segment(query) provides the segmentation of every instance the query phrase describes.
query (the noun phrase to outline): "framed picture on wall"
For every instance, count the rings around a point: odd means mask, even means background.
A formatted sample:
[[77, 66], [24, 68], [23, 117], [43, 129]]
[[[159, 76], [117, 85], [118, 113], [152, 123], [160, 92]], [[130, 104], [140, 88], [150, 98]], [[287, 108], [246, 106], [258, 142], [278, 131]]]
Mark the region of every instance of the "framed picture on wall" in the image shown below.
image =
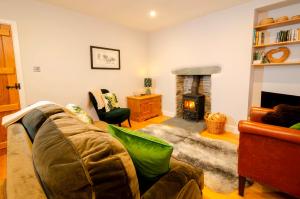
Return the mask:
[[94, 46], [90, 46], [91, 66], [92, 69], [105, 69], [116, 70], [120, 70], [120, 50], [116, 49], [107, 48]]

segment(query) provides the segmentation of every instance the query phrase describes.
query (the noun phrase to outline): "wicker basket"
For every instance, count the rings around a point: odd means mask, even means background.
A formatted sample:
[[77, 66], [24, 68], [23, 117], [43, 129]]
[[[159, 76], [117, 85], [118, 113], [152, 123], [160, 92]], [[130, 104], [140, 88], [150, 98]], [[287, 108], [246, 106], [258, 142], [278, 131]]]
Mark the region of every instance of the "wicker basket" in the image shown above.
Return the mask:
[[209, 133], [214, 134], [220, 134], [224, 133], [225, 126], [226, 120], [226, 116], [224, 114], [218, 113], [207, 113], [204, 118], [205, 120], [207, 129]]

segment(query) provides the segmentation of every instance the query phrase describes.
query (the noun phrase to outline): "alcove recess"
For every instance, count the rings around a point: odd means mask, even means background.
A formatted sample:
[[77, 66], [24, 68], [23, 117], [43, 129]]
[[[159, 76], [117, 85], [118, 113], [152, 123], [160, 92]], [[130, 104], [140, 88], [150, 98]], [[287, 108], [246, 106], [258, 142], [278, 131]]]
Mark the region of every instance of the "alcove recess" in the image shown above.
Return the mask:
[[[251, 68], [250, 96], [249, 107], [256, 106], [261, 106], [261, 95], [262, 91], [292, 95], [299, 95], [299, 90], [300, 80], [299, 76], [300, 72], [300, 35], [295, 41], [277, 42], [276, 40], [277, 32], [300, 28], [300, 19], [290, 19], [296, 15], [300, 15], [300, 2], [291, 0], [274, 4], [259, 8], [255, 10], [252, 41]], [[282, 63], [254, 63], [253, 55], [255, 51], [262, 51], [267, 52], [272, 49], [276, 49], [280, 47], [285, 47], [289, 48], [290, 52], [289, 58]], [[261, 20], [267, 18], [271, 17], [275, 20], [283, 16], [288, 16], [289, 20], [282, 22], [275, 22], [271, 24], [264, 25], [260, 25]], [[259, 31], [264, 31], [265, 35], [265, 39], [263, 44], [255, 44], [255, 32]], [[275, 58], [281, 57], [280, 53], [274, 55]]]

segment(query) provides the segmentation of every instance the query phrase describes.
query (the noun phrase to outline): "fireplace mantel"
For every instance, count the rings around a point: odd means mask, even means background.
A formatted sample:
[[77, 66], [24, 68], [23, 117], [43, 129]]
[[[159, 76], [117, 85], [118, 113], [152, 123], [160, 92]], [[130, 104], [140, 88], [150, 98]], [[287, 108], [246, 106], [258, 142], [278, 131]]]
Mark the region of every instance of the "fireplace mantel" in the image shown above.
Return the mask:
[[217, 66], [205, 66], [201, 67], [190, 67], [177, 69], [172, 71], [173, 74], [178, 75], [210, 75], [221, 72], [221, 67]]

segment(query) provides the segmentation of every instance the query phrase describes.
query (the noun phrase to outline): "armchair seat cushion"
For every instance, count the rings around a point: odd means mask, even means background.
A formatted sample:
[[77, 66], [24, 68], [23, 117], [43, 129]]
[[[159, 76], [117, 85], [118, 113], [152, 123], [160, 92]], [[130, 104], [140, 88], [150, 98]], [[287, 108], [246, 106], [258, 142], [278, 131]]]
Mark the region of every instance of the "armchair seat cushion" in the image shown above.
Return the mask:
[[104, 120], [109, 123], [117, 124], [120, 123], [129, 118], [130, 114], [130, 109], [126, 108], [117, 108], [115, 109], [105, 113], [104, 116]]

